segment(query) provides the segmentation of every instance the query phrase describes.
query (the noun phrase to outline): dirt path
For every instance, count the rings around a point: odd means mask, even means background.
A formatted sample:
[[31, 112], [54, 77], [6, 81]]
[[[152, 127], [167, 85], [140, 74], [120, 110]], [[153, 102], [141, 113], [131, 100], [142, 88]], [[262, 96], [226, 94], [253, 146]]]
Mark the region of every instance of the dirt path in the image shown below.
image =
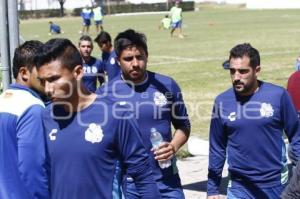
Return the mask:
[[[208, 156], [197, 156], [193, 157], [187, 158], [180, 160], [177, 161], [177, 164], [182, 182], [186, 199], [205, 199], [206, 197], [207, 172], [208, 164]], [[219, 199], [225, 199], [226, 189], [226, 177], [225, 180], [222, 180], [222, 184], [221, 193], [224, 195]], [[227, 172], [223, 172], [223, 176], [227, 176]], [[227, 170], [227, 166], [226, 168], [223, 170]]]

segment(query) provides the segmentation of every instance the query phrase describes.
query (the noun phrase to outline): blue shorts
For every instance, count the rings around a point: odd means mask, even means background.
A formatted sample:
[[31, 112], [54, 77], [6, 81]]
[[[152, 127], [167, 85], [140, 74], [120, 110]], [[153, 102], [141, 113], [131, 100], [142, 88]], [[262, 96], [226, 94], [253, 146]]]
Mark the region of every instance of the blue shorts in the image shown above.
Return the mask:
[[91, 22], [91, 20], [89, 19], [83, 19], [83, 26], [90, 26]]
[[98, 20], [100, 21], [94, 21], [95, 23], [95, 25], [102, 25], [102, 20]]
[[233, 185], [227, 189], [227, 198], [230, 199], [280, 199], [280, 196], [283, 191], [285, 188], [286, 184], [282, 185], [278, 185], [276, 186], [263, 188], [261, 187], [257, 187], [253, 185], [245, 184], [238, 183], [238, 185]]
[[173, 22], [172, 24], [172, 28], [181, 28], [182, 24], [182, 20], [181, 20], [177, 22]]
[[[166, 178], [161, 180], [162, 181], [157, 181], [157, 183], [159, 190], [161, 194], [161, 198], [183, 199], [185, 199], [185, 197], [182, 188], [180, 179], [178, 174], [171, 176], [167, 176]], [[134, 182], [131, 180], [127, 180], [124, 187], [124, 194], [126, 199], [139, 199], [141, 198], [138, 193], [135, 186]]]

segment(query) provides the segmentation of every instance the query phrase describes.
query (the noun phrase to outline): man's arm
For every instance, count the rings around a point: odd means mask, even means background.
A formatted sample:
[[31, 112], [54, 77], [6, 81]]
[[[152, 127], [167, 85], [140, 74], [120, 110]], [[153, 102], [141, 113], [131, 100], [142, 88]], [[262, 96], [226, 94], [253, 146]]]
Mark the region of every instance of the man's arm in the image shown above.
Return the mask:
[[221, 182], [222, 176], [222, 172], [226, 157], [227, 137], [224, 131], [224, 128], [222, 123], [220, 111], [219, 106], [219, 102], [215, 101], [211, 120], [209, 138], [209, 158], [208, 173], [207, 192], [208, 198], [215, 199], [213, 198], [218, 198], [219, 192], [219, 187]]
[[97, 71], [97, 77], [99, 84], [100, 85], [101, 85], [105, 82], [105, 78], [104, 63], [102, 61], [97, 59], [96, 63]]
[[183, 127], [176, 129], [173, 137], [171, 142], [163, 142], [154, 153], [155, 155], [155, 159], [159, 161], [163, 161], [171, 159], [176, 153], [187, 141], [190, 133], [190, 129], [188, 128]]
[[[130, 175], [134, 180], [135, 185], [142, 199], [147, 199], [160, 198], [160, 194], [156, 183], [153, 177], [152, 170], [150, 166], [149, 159], [149, 154], [147, 154], [146, 150], [142, 142], [142, 141], [136, 120], [134, 119], [122, 119], [119, 124], [119, 128], [118, 145], [120, 153], [122, 158], [122, 162], [127, 170], [128, 175]], [[130, 115], [124, 115], [124, 118], [128, 117]]]
[[189, 137], [190, 133], [190, 129], [191, 127], [185, 104], [183, 100], [183, 98], [181, 90], [178, 85], [173, 79], [172, 82], [172, 87], [171, 85], [172, 93], [172, 101], [170, 115], [171, 113], [171, 121], [170, 121], [173, 125], [175, 129], [171, 142], [165, 142], [160, 145], [158, 149], [159, 150], [155, 150], [155, 159], [159, 161], [164, 161], [172, 158], [176, 153], [187, 141]]
[[38, 198], [45, 199], [49, 198], [48, 185], [48, 181], [46, 173], [45, 162], [45, 141], [44, 137], [41, 113], [42, 113], [43, 107], [39, 105], [33, 105], [22, 115], [18, 121], [17, 128], [18, 154], [19, 170], [21, 177], [29, 193], [31, 194], [32, 198]]

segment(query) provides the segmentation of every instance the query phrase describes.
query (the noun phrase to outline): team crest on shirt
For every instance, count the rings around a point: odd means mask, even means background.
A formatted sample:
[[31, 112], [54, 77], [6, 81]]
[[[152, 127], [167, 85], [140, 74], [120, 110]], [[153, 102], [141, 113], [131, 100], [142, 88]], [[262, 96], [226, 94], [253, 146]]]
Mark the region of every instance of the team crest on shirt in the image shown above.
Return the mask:
[[155, 92], [154, 95], [154, 101], [155, 105], [162, 107], [163, 106], [167, 104], [167, 100], [165, 96], [165, 95], [160, 92]]
[[88, 128], [85, 132], [85, 140], [92, 143], [98, 143], [102, 141], [103, 136], [103, 132], [101, 126], [94, 123], [91, 123]]
[[271, 104], [267, 103], [263, 103], [261, 104], [260, 113], [262, 117], [268, 117], [266, 118], [273, 116], [274, 112], [274, 110]]
[[110, 59], [110, 64], [113, 65], [115, 64], [115, 59], [113, 58]]
[[228, 117], [229, 120], [231, 121], [235, 121], [237, 116], [236, 113], [237, 112], [231, 112]]

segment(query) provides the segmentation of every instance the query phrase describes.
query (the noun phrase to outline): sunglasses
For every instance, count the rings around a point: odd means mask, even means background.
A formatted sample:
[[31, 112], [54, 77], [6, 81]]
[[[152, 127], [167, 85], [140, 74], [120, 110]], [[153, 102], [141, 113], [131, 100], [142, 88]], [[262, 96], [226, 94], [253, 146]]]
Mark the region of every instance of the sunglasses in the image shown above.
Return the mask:
[[127, 62], [129, 62], [133, 60], [134, 58], [140, 61], [143, 60], [144, 60], [145, 56], [143, 55], [138, 55], [136, 56], [132, 56], [124, 57], [121, 59]]

